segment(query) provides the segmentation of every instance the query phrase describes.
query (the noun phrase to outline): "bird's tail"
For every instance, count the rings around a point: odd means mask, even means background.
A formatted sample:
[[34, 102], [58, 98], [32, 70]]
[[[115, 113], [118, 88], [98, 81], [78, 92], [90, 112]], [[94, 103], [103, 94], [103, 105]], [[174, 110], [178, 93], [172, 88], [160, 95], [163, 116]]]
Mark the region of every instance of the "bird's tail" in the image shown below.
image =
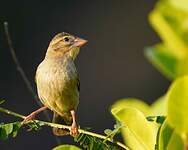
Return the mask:
[[[68, 135], [71, 133], [67, 130], [58, 128], [53, 128], [53, 134], [57, 136], [61, 136]], [[61, 124], [66, 123], [67, 124], [64, 120], [62, 116], [58, 115], [55, 111], [54, 113], [52, 122], [54, 123]]]

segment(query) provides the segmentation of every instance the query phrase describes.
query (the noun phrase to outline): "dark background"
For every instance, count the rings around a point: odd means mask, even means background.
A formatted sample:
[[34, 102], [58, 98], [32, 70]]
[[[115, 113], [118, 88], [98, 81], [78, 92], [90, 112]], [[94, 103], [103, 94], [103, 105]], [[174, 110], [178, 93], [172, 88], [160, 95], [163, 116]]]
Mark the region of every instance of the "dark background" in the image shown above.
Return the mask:
[[[154, 6], [156, 0], [105, 0], [68, 0], [44, 1], [34, 0], [30, 1], [22, 0], [13, 1], [9, 0], [4, 1], [0, 0], [0, 94], [0, 98], [6, 100], [3, 106], [19, 113], [26, 115], [38, 108], [38, 106], [26, 87], [12, 60], [5, 38], [3, 27], [3, 21], [8, 21], [11, 35], [18, 58], [33, 86], [35, 88], [34, 79], [35, 71], [37, 66], [44, 57], [48, 44], [54, 35], [60, 32], [65, 31], [86, 39], [90, 42], [83, 47], [76, 61], [81, 80], [81, 92], [80, 103], [78, 111], [78, 117], [81, 127], [92, 127], [93, 130], [100, 133], [106, 128], [113, 128], [114, 120], [109, 111], [109, 106], [118, 99], [128, 97], [134, 97], [142, 99], [149, 103], [155, 100], [165, 92], [169, 84], [169, 82], [153, 68], [151, 64], [144, 58], [143, 49], [146, 46], [152, 45], [160, 41], [155, 33], [151, 28], [147, 19], [148, 14]], [[57, 145], [49, 128], [44, 128], [37, 133], [21, 131], [16, 138], [4, 142], [0, 141], [0, 150], [22, 150], [26, 149], [30, 150], [37, 149], [48, 150]], [[0, 120], [2, 122], [14, 121], [16, 118], [1, 114]], [[67, 137], [61, 137], [62, 143], [71, 143], [73, 138]]]

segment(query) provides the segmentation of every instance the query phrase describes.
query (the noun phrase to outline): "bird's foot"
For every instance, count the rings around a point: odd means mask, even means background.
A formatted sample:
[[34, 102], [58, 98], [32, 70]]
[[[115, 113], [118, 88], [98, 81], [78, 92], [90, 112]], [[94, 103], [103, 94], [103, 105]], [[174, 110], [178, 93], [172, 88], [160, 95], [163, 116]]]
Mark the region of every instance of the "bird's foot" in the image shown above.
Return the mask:
[[78, 127], [76, 123], [74, 121], [71, 126], [70, 135], [74, 137], [78, 135], [79, 134], [78, 129]]
[[35, 119], [36, 115], [43, 111], [47, 109], [47, 108], [48, 107], [44, 106], [35, 111], [30, 114], [31, 115], [26, 116], [26, 117], [23, 122], [25, 122], [30, 121]]
[[26, 117], [23, 121], [23, 122], [27, 122], [35, 119], [36, 115], [36, 113], [31, 113], [30, 115], [26, 116]]

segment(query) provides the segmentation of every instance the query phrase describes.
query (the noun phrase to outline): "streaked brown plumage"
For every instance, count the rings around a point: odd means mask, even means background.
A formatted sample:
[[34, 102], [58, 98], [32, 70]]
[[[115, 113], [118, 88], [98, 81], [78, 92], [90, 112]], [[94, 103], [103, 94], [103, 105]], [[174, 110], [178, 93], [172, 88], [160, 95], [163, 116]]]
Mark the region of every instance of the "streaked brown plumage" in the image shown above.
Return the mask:
[[[76, 123], [75, 114], [79, 101], [79, 79], [77, 71], [74, 62], [74, 60], [79, 52], [79, 48], [86, 43], [86, 40], [79, 38], [63, 32], [58, 34], [54, 37], [50, 43], [46, 53], [45, 59], [41, 62], [37, 69], [36, 74], [36, 80], [38, 95], [42, 103], [44, 104], [45, 108], [48, 108], [54, 112], [53, 122], [58, 123], [63, 119], [66, 124], [72, 124], [71, 129], [71, 133], [74, 137], [78, 132]], [[64, 130], [54, 129], [54, 134], [61, 135], [65, 134]], [[37, 114], [34, 112], [27, 117], [27, 120], [32, 118]], [[41, 111], [39, 110], [37, 113]]]

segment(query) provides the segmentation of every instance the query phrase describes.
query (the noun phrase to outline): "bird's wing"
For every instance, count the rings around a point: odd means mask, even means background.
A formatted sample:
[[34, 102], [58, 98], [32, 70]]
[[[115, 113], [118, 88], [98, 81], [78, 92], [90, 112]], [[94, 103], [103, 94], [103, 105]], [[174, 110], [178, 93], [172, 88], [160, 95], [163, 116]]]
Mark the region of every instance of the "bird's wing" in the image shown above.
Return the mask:
[[42, 62], [38, 65], [35, 75], [35, 83], [37, 83], [38, 73], [39, 68], [40, 69]]

